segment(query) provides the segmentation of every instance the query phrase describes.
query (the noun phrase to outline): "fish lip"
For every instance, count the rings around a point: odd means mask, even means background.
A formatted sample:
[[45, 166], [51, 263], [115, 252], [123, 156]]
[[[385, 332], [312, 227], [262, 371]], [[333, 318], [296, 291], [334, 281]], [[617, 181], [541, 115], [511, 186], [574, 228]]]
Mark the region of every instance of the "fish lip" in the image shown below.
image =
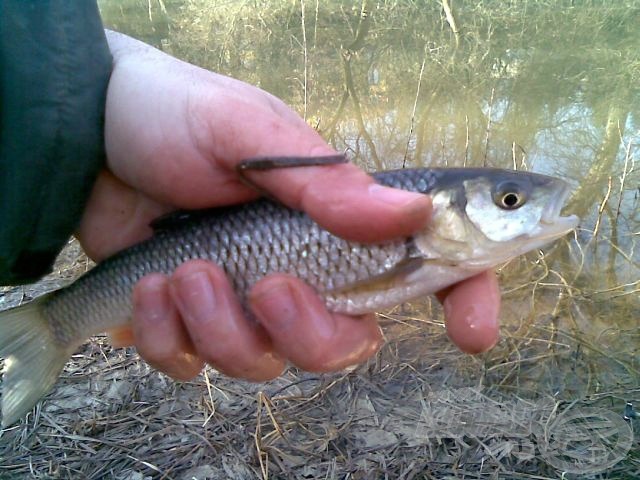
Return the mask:
[[553, 232], [570, 231], [577, 227], [580, 219], [575, 215], [561, 216], [560, 213], [566, 202], [571, 192], [571, 189], [568, 183], [559, 179], [555, 179], [556, 190], [547, 204], [541, 215], [540, 222], [545, 231]]
[[538, 240], [543, 241], [547, 240], [550, 241], [560, 237], [574, 230], [578, 225], [580, 220], [578, 216], [574, 215], [568, 215], [570, 216], [556, 217], [555, 221], [547, 223], [545, 222], [540, 222], [539, 232], [536, 236]]

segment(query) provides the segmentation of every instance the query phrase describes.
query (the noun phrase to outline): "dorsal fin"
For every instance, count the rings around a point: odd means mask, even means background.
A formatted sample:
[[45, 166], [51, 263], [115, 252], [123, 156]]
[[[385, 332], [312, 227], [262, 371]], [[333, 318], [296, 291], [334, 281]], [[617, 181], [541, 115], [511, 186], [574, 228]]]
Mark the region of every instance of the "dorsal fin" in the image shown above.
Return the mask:
[[175, 230], [205, 219], [208, 221], [215, 221], [215, 219], [233, 215], [245, 209], [255, 208], [261, 203], [274, 203], [264, 199], [259, 199], [247, 203], [243, 203], [235, 205], [223, 206], [194, 210], [178, 210], [162, 215], [151, 221], [149, 225], [153, 229], [155, 233]]
[[150, 226], [156, 233], [163, 231], [172, 230], [176, 228], [192, 221], [196, 218], [201, 216], [203, 211], [199, 210], [178, 210], [160, 216], [150, 222]]

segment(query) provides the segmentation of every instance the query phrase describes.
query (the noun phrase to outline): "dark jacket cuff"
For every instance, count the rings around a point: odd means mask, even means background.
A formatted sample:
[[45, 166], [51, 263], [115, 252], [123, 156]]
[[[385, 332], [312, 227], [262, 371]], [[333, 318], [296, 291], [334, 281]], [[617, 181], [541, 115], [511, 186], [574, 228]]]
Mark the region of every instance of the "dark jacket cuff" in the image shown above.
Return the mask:
[[104, 135], [104, 119], [106, 92], [112, 65], [112, 60], [96, 3], [84, 0], [70, 1], [43, 1], [5, 0], [0, 3], [0, 284], [17, 284], [31, 282], [50, 271], [55, 258], [77, 226], [95, 179], [105, 160]]

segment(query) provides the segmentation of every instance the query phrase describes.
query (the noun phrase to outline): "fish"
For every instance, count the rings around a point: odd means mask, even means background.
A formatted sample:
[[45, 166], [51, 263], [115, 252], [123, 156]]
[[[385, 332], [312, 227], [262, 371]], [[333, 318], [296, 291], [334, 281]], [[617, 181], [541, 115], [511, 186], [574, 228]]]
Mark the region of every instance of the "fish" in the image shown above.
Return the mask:
[[288, 208], [273, 200], [264, 198], [236, 206], [193, 211], [179, 211], [154, 221], [152, 237], [105, 260], [70, 285], [37, 298], [27, 304], [0, 312], [0, 357], [5, 359], [2, 386], [2, 428], [15, 423], [53, 387], [65, 364], [80, 345], [93, 335], [125, 327], [129, 324], [132, 312], [131, 292], [136, 282], [151, 272], [171, 273], [182, 263], [192, 259], [206, 259], [223, 266], [243, 304], [252, 285], [270, 273], [281, 272], [295, 275], [314, 287], [330, 311], [355, 315], [382, 310], [435, 292], [564, 236], [578, 225], [579, 220], [575, 215], [561, 216], [560, 212], [570, 193], [570, 186], [561, 179], [529, 172], [482, 168], [417, 168], [385, 171], [371, 174], [378, 184], [430, 195], [433, 205], [432, 216], [428, 226], [411, 236], [377, 244], [365, 244], [344, 240], [322, 228], [303, 212]]

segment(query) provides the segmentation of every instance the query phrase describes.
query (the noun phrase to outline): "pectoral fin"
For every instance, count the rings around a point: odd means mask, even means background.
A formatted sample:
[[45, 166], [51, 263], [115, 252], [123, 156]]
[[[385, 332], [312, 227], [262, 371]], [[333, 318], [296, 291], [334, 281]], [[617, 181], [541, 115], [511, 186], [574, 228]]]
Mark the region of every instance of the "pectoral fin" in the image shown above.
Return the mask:
[[453, 263], [436, 259], [424, 258], [417, 256], [409, 256], [387, 272], [364, 281], [353, 283], [324, 293], [327, 305], [332, 311], [354, 315], [379, 311], [442, 289], [475, 273], [473, 270], [465, 269]]
[[353, 283], [332, 290], [328, 293], [339, 295], [360, 295], [368, 293], [374, 294], [380, 292], [387, 291], [406, 283], [411, 274], [415, 272], [421, 268], [425, 260], [421, 258], [408, 257], [402, 260], [391, 269], [380, 275], [372, 277], [366, 280]]

